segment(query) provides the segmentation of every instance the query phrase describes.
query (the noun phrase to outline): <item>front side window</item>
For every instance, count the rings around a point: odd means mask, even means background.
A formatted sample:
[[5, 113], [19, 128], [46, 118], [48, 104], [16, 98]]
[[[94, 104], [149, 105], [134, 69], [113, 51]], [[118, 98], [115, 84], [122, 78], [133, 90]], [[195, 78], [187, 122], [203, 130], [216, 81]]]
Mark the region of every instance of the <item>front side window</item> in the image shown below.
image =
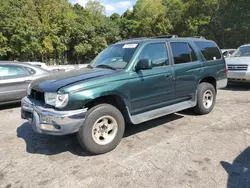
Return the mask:
[[165, 66], [169, 65], [169, 61], [167, 52], [166, 45], [165, 43], [155, 43], [153, 44], [149, 44], [144, 47], [141, 52], [138, 58], [138, 61], [142, 59], [148, 59], [152, 60], [153, 67]]
[[197, 61], [197, 57], [195, 52], [194, 51], [190, 46], [188, 43], [180, 42], [174, 42], [170, 43], [173, 55], [175, 65], [176, 64], [180, 64], [193, 62]]
[[19, 77], [23, 77], [27, 75], [27, 73], [23, 68], [19, 66], [5, 65], [0, 65], [0, 78], [6, 78]]
[[206, 41], [198, 41], [194, 42], [201, 51], [201, 52], [206, 60], [208, 61], [220, 59], [222, 58], [220, 51], [217, 46], [214, 42]]
[[232, 56], [237, 57], [246, 56], [250, 56], [250, 46], [242, 46], [240, 47], [234, 52]]
[[117, 44], [110, 46], [102, 51], [90, 64], [91, 67], [109, 68], [114, 69], [124, 69], [128, 63], [129, 63], [135, 52], [139, 44], [137, 43], [130, 43], [126, 44]]

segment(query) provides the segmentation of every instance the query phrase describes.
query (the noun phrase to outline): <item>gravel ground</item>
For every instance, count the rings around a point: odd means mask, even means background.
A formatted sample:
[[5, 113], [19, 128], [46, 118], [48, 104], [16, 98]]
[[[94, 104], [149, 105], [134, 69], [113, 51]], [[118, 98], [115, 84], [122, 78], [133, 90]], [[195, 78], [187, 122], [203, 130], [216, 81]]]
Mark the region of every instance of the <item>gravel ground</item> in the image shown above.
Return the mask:
[[218, 91], [217, 103], [213, 112], [205, 116], [195, 116], [190, 110], [160, 118], [137, 126], [128, 125], [123, 139], [119, 146], [113, 151], [104, 155], [96, 156], [90, 156], [81, 149], [74, 135], [57, 137], [35, 134], [28, 123], [20, 118], [20, 104], [4, 106], [0, 110], [0, 187], [75, 187], [107, 188], [116, 187], [129, 187], [200, 188], [250, 188], [250, 120], [249, 111], [250, 107], [249, 84], [232, 84], [226, 89]]

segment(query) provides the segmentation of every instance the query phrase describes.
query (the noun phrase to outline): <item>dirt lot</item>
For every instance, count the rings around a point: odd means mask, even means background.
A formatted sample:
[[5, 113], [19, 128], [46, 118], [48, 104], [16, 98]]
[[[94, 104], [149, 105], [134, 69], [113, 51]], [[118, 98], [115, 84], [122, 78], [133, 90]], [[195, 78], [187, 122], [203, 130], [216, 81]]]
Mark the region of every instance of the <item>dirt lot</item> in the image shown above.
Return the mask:
[[230, 85], [227, 89], [219, 91], [216, 106], [212, 114], [205, 116], [196, 116], [189, 111], [171, 115], [136, 126], [128, 126], [124, 137], [120, 145], [113, 151], [107, 154], [99, 156], [90, 156], [81, 149], [74, 135], [59, 137], [40, 135], [33, 132], [29, 124], [20, 119], [20, 108], [18, 104], [0, 108], [0, 187], [89, 187], [93, 188], [114, 187], [135, 187], [196, 188], [209, 188], [226, 187], [245, 188], [250, 187], [250, 145], [250, 94], [250, 85], [244, 84]]

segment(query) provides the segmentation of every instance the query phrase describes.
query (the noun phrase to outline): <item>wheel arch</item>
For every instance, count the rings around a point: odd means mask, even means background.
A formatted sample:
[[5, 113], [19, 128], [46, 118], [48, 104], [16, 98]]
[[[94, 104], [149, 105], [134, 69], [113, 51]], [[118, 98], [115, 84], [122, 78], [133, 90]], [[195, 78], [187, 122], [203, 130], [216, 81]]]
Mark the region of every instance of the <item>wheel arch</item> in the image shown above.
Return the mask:
[[198, 84], [202, 83], [206, 83], [204, 82], [209, 83], [213, 85], [216, 92], [217, 92], [217, 81], [215, 77], [211, 76], [207, 76], [203, 78], [199, 81], [200, 82]]
[[129, 116], [130, 118], [128, 110], [128, 105], [126, 101], [123, 97], [117, 94], [106, 94], [108, 95], [99, 96], [91, 100], [85, 104], [85, 108], [86, 106], [88, 109], [93, 107], [99, 104], [106, 103], [115, 106], [121, 112], [124, 117], [125, 121], [130, 123], [131, 122]]

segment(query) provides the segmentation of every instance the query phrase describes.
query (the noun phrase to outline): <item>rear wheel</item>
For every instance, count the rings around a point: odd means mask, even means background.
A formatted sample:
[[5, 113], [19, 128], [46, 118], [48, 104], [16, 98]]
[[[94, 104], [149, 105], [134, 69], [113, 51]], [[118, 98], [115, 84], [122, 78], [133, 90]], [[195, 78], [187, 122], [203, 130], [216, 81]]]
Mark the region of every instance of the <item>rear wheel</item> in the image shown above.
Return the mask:
[[118, 145], [122, 138], [124, 133], [125, 125], [123, 116], [119, 110], [115, 107], [111, 105], [107, 104], [100, 104], [90, 109], [87, 113], [84, 123], [77, 134], [78, 140], [80, 144], [84, 149], [93, 154], [100, 154], [108, 152], [114, 149]]
[[213, 109], [215, 104], [216, 98], [216, 93], [215, 89], [213, 85], [209, 83], [207, 83], [203, 82], [205, 83], [200, 83], [198, 87], [197, 100], [197, 104], [195, 108], [194, 109], [195, 113], [202, 115], [210, 113]]

